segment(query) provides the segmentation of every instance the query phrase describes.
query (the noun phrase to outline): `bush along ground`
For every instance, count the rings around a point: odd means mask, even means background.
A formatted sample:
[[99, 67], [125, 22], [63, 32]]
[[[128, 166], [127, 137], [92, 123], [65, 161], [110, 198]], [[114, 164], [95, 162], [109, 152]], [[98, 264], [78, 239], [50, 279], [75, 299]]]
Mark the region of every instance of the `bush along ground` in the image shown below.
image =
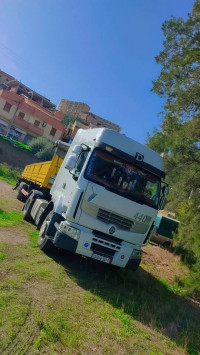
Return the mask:
[[38, 158], [44, 161], [48, 161], [52, 159], [54, 152], [54, 143], [43, 137], [39, 137], [34, 139], [29, 143], [29, 145], [34, 155]]
[[15, 169], [6, 164], [2, 163], [0, 163], [0, 180], [3, 180], [9, 183], [14, 186], [15, 184], [16, 186], [17, 179], [20, 175], [21, 174], [21, 170], [19, 169]]
[[14, 146], [18, 148], [23, 150], [32, 152], [32, 151], [31, 147], [15, 140], [11, 139], [10, 138], [0, 134], [0, 139], [3, 140], [7, 141], [8, 142]]

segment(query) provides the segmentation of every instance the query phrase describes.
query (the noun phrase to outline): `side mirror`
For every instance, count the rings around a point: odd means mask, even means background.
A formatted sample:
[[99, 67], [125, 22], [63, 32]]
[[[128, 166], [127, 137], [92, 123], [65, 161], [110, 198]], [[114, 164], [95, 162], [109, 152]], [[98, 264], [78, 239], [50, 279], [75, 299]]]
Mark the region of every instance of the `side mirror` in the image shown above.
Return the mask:
[[162, 210], [166, 202], [166, 197], [169, 192], [169, 187], [170, 186], [166, 185], [162, 187], [162, 195], [160, 200], [159, 209]]
[[80, 150], [81, 150], [81, 146], [79, 145], [75, 145], [73, 148], [72, 153], [77, 154], [75, 155], [79, 154]]
[[72, 155], [70, 155], [67, 160], [65, 166], [66, 169], [70, 170], [74, 168], [76, 161], [76, 157]]

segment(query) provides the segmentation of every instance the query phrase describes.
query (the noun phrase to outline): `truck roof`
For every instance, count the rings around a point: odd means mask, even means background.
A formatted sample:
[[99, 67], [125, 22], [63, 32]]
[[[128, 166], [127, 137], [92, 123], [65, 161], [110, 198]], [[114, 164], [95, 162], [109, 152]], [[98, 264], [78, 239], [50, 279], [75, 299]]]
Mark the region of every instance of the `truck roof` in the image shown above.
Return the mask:
[[83, 143], [87, 144], [91, 146], [91, 144], [96, 145], [99, 143], [104, 143], [109, 146], [113, 147], [135, 158], [137, 153], [142, 154], [143, 158], [144, 165], [150, 165], [154, 167], [160, 171], [160, 176], [164, 178], [164, 173], [163, 158], [156, 152], [151, 149], [145, 145], [138, 142], [122, 134], [110, 129], [104, 128], [95, 128], [93, 129], [89, 129], [85, 130], [79, 129], [74, 139], [74, 144], [79, 144]]

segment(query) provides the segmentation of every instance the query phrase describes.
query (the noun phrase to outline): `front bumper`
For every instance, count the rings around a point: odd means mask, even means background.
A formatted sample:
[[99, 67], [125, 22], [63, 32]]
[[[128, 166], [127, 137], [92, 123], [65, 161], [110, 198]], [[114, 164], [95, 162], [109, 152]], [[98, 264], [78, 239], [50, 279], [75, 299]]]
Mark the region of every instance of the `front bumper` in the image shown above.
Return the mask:
[[76, 252], [77, 247], [78, 245], [78, 241], [74, 239], [59, 231], [57, 231], [53, 240], [54, 245], [59, 248], [67, 250], [71, 252]]
[[56, 247], [67, 250], [71, 252], [75, 252], [81, 255], [92, 258], [96, 255], [100, 255], [105, 257], [109, 259], [111, 264], [123, 268], [127, 266], [130, 267], [131, 260], [141, 260], [142, 251], [140, 247], [123, 241], [123, 240], [117, 238], [97, 231], [93, 231], [82, 226], [71, 223], [69, 225], [73, 228], [78, 228], [80, 232], [80, 236], [77, 240], [58, 230], [53, 238], [53, 242]]

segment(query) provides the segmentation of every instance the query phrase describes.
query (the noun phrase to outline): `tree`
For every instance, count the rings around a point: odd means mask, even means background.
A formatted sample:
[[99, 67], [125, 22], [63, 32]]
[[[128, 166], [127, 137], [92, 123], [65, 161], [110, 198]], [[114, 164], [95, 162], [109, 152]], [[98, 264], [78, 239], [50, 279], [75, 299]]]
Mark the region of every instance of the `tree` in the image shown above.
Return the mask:
[[71, 122], [72, 124], [76, 121], [80, 121], [81, 119], [79, 117], [75, 117], [69, 114], [64, 114], [63, 116], [62, 123], [67, 127]]
[[199, 112], [200, 106], [200, 2], [197, 0], [194, 4], [192, 12], [185, 21], [181, 18], [177, 19], [173, 17], [169, 20], [165, 21], [162, 28], [165, 39], [163, 43], [164, 48], [156, 58], [156, 62], [161, 65], [162, 69], [158, 79], [153, 82], [153, 91], [157, 94], [165, 99], [165, 103], [164, 107], [165, 113], [165, 120], [170, 122], [173, 118], [177, 120], [189, 119]]
[[175, 212], [177, 217], [182, 223], [179, 228], [179, 232], [175, 240], [176, 250], [181, 250], [183, 258], [189, 265], [191, 269], [190, 275], [186, 281], [190, 294], [200, 299], [200, 286], [199, 282], [200, 258], [200, 0], [194, 2], [192, 12], [185, 21], [181, 18], [177, 19], [173, 17], [169, 20], [165, 21], [162, 27], [164, 36], [163, 49], [156, 58], [156, 62], [161, 65], [161, 71], [158, 79], [154, 81], [152, 91], [165, 99], [162, 115], [162, 120], [161, 131], [156, 130], [148, 139], [147, 145], [153, 149], [164, 155], [165, 168], [167, 175], [167, 180], [170, 186], [170, 191], [166, 208]]
[[43, 137], [39, 137], [34, 139], [29, 143], [29, 145], [32, 149], [33, 152], [35, 156], [45, 161], [48, 161], [52, 159], [54, 152], [54, 145], [52, 142], [47, 139]]

